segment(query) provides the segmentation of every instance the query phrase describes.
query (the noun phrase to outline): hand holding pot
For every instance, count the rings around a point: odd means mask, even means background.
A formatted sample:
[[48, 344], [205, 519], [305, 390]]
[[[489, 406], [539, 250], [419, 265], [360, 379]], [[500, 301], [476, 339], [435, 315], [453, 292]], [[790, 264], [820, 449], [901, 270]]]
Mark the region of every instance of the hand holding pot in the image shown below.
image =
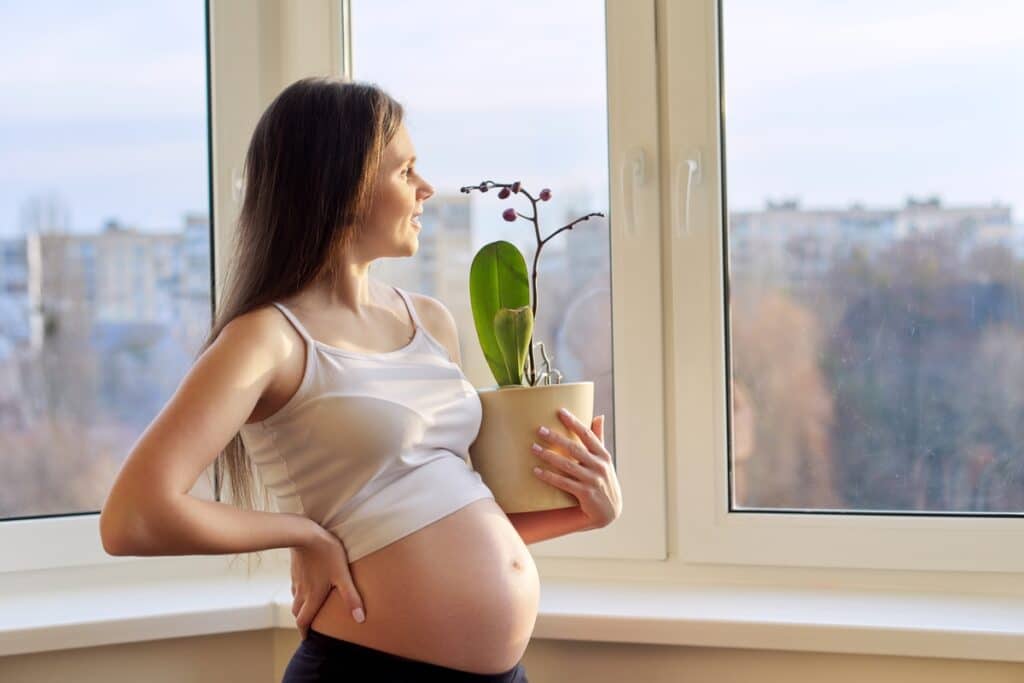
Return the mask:
[[[559, 412], [559, 418], [567, 428], [578, 435], [583, 444], [566, 437], [541, 427], [537, 434], [541, 445], [534, 444], [532, 452], [562, 473], [557, 473], [535, 468], [534, 473], [541, 479], [571, 494], [579, 500], [582, 512], [592, 522], [588, 528], [600, 528], [608, 525], [621, 514], [622, 506], [621, 491], [610, 454], [603, 444], [604, 415], [599, 416], [593, 420], [592, 428], [588, 428], [573, 415], [563, 408]], [[572, 460], [541, 446], [557, 445], [570, 455]]]

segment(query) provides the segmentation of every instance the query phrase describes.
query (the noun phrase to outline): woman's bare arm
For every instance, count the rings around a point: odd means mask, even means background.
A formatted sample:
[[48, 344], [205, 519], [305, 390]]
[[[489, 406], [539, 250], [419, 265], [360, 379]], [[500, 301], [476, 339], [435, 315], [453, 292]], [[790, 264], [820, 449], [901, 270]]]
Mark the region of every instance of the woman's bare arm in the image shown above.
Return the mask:
[[309, 544], [329, 533], [310, 519], [296, 514], [241, 510], [227, 503], [202, 500], [188, 494], [194, 484], [249, 416], [273, 377], [276, 368], [289, 353], [303, 351], [289, 348], [289, 338], [281, 334], [273, 309], [261, 309], [233, 319], [194, 364], [164, 408], [142, 434], [123, 464], [104, 503], [100, 518], [100, 533], [105, 550], [114, 555], [230, 554]]

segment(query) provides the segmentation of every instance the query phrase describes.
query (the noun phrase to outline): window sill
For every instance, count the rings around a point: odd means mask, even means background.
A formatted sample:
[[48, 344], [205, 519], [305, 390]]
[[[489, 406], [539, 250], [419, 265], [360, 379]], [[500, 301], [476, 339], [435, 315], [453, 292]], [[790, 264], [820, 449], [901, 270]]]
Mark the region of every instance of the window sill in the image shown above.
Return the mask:
[[[692, 646], [954, 658], [1001, 661], [1024, 661], [1024, 598], [1011, 597], [669, 585], [665, 583], [581, 580], [543, 578], [541, 606], [534, 633], [535, 638]], [[294, 627], [288, 570], [254, 570], [248, 579], [244, 569], [223, 570], [214, 559], [190, 557], [193, 565], [175, 564], [162, 557], [159, 571], [146, 571], [150, 578], [138, 579], [138, 568], [123, 567], [115, 577], [108, 568], [90, 573], [87, 568], [77, 568], [73, 581], [60, 580], [59, 571], [4, 576], [0, 593], [0, 656], [44, 651], [247, 630]]]

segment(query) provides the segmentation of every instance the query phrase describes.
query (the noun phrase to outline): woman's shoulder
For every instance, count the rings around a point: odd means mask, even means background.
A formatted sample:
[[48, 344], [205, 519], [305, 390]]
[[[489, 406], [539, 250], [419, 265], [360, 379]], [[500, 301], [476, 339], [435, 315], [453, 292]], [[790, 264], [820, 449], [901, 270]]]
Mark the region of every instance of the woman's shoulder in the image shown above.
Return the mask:
[[271, 304], [267, 304], [236, 316], [226, 323], [220, 334], [227, 336], [237, 348], [249, 350], [253, 352], [267, 355], [276, 362], [284, 361], [298, 342], [298, 347], [302, 347], [302, 341], [298, 334], [279, 310]]
[[301, 383], [306, 362], [305, 342], [280, 311], [274, 305], [264, 305], [234, 317], [224, 327], [221, 334], [231, 351], [231, 355], [248, 369], [248, 381], [257, 376], [263, 384], [257, 405], [250, 417], [256, 417], [261, 420], [276, 412], [287, 401], [274, 398], [280, 395], [291, 396]]
[[231, 329], [236, 334], [244, 333], [254, 334], [258, 337], [273, 336], [278, 331], [287, 326], [287, 322], [279, 310], [271, 304], [266, 304], [235, 316], [225, 324], [223, 331]]
[[416, 311], [422, 322], [430, 328], [429, 331], [433, 333], [439, 320], [443, 323], [444, 316], [447, 309], [444, 304], [436, 298], [426, 294], [416, 292], [409, 290], [401, 289], [410, 299]]
[[446, 305], [440, 300], [429, 295], [407, 291], [415, 307], [423, 325], [434, 338], [445, 346], [454, 362], [461, 365], [461, 357], [458, 339], [458, 330], [456, 320]]

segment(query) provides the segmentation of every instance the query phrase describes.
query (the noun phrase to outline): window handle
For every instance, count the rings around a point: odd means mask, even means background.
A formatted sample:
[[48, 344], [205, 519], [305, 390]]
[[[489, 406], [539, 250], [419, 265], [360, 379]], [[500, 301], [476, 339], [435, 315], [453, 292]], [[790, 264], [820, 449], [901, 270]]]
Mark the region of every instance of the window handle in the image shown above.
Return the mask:
[[675, 164], [674, 173], [674, 190], [672, 194], [672, 213], [673, 227], [677, 236], [682, 237], [692, 233], [690, 217], [691, 213], [690, 209], [692, 202], [692, 189], [694, 185], [699, 183], [701, 178], [701, 155], [699, 150], [691, 150], [686, 159], [681, 159]]
[[621, 194], [623, 198], [626, 229], [627, 235], [636, 236], [640, 215], [640, 206], [637, 188], [646, 184], [647, 176], [646, 155], [642, 147], [636, 147], [627, 152], [620, 168], [620, 180]]

